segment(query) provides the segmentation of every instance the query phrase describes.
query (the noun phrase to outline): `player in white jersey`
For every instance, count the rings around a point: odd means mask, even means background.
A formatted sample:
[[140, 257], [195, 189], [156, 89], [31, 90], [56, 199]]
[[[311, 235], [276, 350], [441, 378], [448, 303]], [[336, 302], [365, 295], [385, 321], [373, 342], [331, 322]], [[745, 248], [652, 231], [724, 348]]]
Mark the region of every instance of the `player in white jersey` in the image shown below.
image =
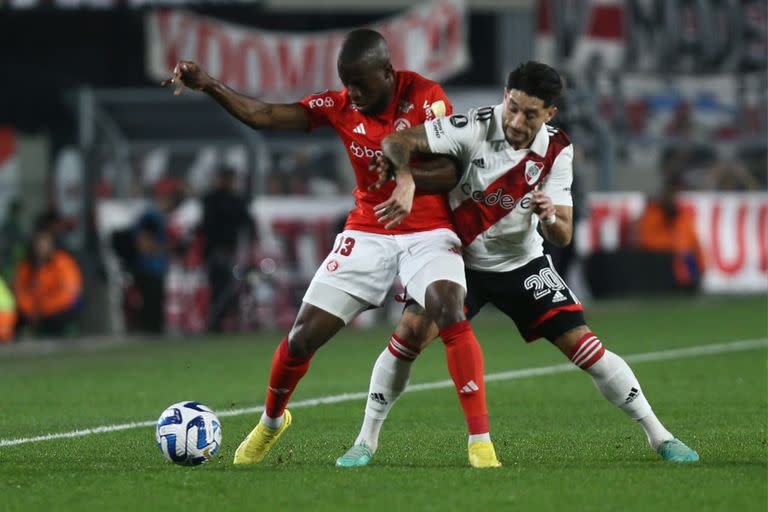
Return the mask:
[[[449, 155], [458, 160], [461, 176], [448, 194], [457, 233], [462, 241], [468, 287], [465, 308], [470, 319], [487, 303], [492, 303], [512, 319], [526, 342], [545, 337], [577, 366], [589, 374], [604, 397], [642, 425], [652, 448], [665, 460], [696, 461], [699, 455], [671, 434], [656, 417], [632, 371], [622, 358], [606, 349], [584, 320], [583, 306], [555, 270], [549, 258], [543, 254], [542, 235], [560, 248], [570, 243], [573, 229], [571, 192], [573, 147], [566, 133], [547, 125], [558, 111], [554, 104], [562, 89], [561, 77], [553, 68], [533, 61], [521, 65], [508, 76], [503, 103], [426, 123], [388, 136], [382, 145], [385, 158], [375, 162], [383, 180], [390, 171], [407, 169], [412, 151]], [[399, 344], [384, 351], [373, 369], [364, 425], [353, 448], [336, 461], [341, 466], [361, 466], [369, 464], [376, 448], [380, 426], [404, 387], [390, 385], [407, 381], [413, 359], [438, 333], [419, 306], [410, 302], [395, 333]], [[381, 222], [396, 222], [409, 214], [406, 207], [396, 207], [380, 212]], [[416, 187], [434, 185], [437, 179], [445, 182], [446, 176], [417, 176]], [[387, 360], [401, 356], [397, 364], [387, 364]], [[378, 421], [376, 430], [365, 426]]]

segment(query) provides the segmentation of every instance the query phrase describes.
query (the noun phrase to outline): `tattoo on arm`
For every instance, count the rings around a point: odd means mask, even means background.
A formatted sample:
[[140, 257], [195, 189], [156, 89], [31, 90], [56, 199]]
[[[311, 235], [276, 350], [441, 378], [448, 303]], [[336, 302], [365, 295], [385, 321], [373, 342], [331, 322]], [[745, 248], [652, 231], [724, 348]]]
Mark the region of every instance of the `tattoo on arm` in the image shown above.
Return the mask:
[[428, 154], [431, 153], [424, 125], [420, 125], [399, 132], [395, 132], [386, 137], [382, 143], [382, 149], [385, 155], [393, 164], [395, 170], [403, 169], [408, 167], [412, 154], [416, 152]]

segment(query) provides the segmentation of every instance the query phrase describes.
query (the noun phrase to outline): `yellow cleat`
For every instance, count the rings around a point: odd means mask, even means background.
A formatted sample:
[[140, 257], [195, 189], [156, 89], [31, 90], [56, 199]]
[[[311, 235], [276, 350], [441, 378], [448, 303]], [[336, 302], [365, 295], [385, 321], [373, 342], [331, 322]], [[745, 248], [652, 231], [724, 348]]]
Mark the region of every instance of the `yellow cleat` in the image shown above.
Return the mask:
[[256, 464], [262, 461], [273, 445], [290, 425], [292, 421], [291, 413], [286, 409], [284, 412], [283, 423], [278, 429], [274, 430], [263, 425], [261, 421], [256, 426], [239, 446], [235, 453], [234, 460], [234, 464]]
[[500, 467], [503, 465], [498, 461], [493, 444], [489, 441], [474, 441], [468, 445], [468, 452], [470, 465], [475, 468], [493, 468]]

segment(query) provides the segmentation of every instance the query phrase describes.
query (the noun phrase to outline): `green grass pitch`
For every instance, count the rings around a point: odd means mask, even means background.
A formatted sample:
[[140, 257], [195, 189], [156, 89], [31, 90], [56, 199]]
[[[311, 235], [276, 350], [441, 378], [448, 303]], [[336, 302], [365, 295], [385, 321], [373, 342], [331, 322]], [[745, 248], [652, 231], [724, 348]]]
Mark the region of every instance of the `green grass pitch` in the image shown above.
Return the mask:
[[[258, 413], [222, 418], [224, 441], [218, 459], [195, 469], [166, 464], [156, 446], [152, 427], [0, 447], [0, 511], [66, 510], [307, 510], [612, 511], [765, 511], [768, 507], [768, 416], [767, 345], [747, 349], [630, 363], [660, 419], [670, 430], [698, 451], [703, 460], [694, 464], [663, 463], [649, 448], [641, 429], [601, 397], [587, 376], [574, 371], [488, 382], [487, 391], [493, 440], [504, 468], [479, 471], [467, 467], [465, 428], [454, 390], [446, 388], [406, 393], [391, 413], [372, 467], [353, 470], [336, 469], [333, 462], [354, 440], [362, 415], [363, 399], [294, 409], [294, 423], [261, 466], [246, 468], [232, 466], [234, 448], [257, 421]], [[256, 335], [205, 339], [134, 342], [99, 348], [76, 348], [35, 355], [6, 351], [0, 353], [0, 439], [7, 440], [156, 418], [167, 405], [180, 400], [200, 400], [218, 412], [259, 405], [263, 399], [271, 356], [282, 333], [263, 333]], [[624, 356], [768, 337], [766, 298], [686, 299], [598, 304], [588, 310], [588, 322], [610, 349]], [[308, 374], [293, 397], [295, 401], [366, 390], [371, 365], [387, 341], [390, 329], [346, 330], [318, 353]], [[529, 346], [521, 342], [512, 322], [493, 312], [482, 312], [474, 326], [484, 348], [487, 374], [568, 362], [544, 340]], [[448, 379], [442, 346], [435, 342], [415, 364], [412, 384]]]

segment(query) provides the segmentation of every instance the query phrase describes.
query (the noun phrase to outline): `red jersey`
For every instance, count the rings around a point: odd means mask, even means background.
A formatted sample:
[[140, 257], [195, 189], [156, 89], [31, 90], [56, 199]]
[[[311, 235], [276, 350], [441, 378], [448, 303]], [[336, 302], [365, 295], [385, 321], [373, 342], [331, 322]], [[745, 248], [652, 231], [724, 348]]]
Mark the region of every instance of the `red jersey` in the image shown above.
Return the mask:
[[440, 85], [411, 71], [396, 71], [395, 76], [396, 83], [394, 95], [389, 105], [378, 115], [364, 115], [351, 105], [346, 89], [339, 91], [329, 91], [309, 96], [300, 101], [310, 117], [310, 130], [324, 126], [333, 126], [344, 144], [356, 176], [356, 187], [353, 193], [357, 203], [347, 218], [345, 229], [357, 230], [375, 233], [400, 234], [446, 228], [453, 230], [445, 194], [432, 194], [416, 192], [411, 212], [401, 224], [387, 231], [377, 220], [373, 210], [375, 206], [387, 200], [395, 187], [394, 181], [388, 182], [378, 190], [368, 191], [368, 187], [376, 181], [378, 175], [368, 169], [369, 162], [376, 154], [381, 155], [381, 141], [392, 132], [421, 124], [438, 116], [452, 114], [452, 107]]

